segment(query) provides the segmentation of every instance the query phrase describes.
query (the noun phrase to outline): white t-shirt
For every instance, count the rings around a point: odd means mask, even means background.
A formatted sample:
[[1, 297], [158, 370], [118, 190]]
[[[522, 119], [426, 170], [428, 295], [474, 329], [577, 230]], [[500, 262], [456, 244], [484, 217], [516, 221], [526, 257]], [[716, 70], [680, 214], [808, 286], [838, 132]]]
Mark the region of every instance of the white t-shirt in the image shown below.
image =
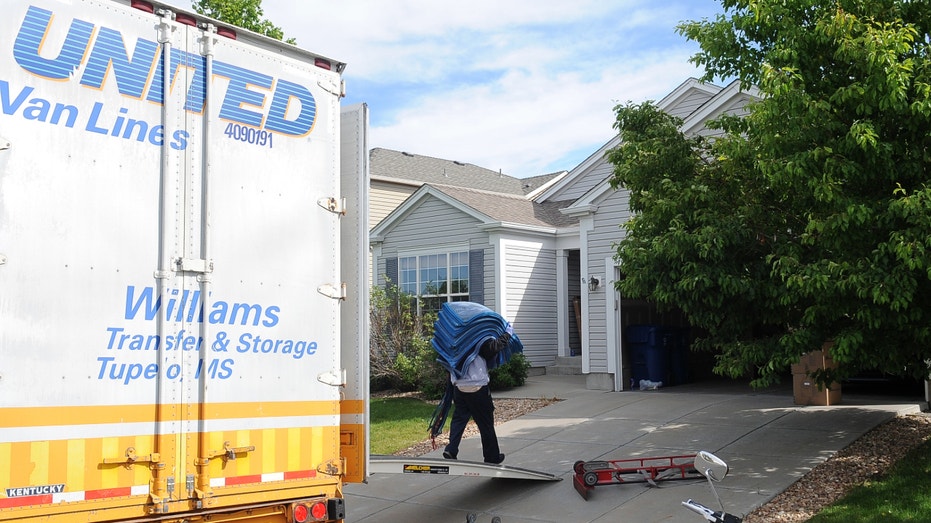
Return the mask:
[[451, 376], [452, 383], [463, 392], [476, 392], [483, 386], [488, 385], [490, 379], [485, 359], [480, 355], [476, 355], [474, 359], [460, 379], [456, 379], [455, 376]]

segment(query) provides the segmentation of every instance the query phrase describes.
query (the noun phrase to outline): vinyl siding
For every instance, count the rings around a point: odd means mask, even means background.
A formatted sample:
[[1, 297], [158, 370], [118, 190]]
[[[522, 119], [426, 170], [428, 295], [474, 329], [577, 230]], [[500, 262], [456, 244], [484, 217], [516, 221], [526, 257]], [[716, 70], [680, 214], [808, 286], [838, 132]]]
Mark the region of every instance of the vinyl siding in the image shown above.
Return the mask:
[[564, 188], [550, 199], [558, 201], [572, 200], [576, 200], [592, 189], [594, 187], [613, 174], [614, 165], [606, 161], [602, 160], [593, 166], [570, 185]]
[[629, 192], [624, 189], [608, 193], [605, 199], [598, 204], [598, 210], [594, 217], [594, 229], [588, 233], [588, 257], [584, 262], [588, 274], [596, 274], [603, 283], [597, 291], [589, 294], [589, 334], [590, 368], [591, 372], [608, 372], [607, 359], [607, 321], [604, 292], [614, 293], [608, 281], [614, 278], [614, 274], [605, 274], [605, 259], [614, 256], [617, 250], [614, 244], [622, 239], [624, 232], [619, 226], [630, 218], [629, 203]]
[[524, 354], [534, 367], [552, 364], [557, 354], [557, 299], [555, 282], [556, 276], [556, 254], [554, 250], [545, 248], [540, 243], [528, 242], [504, 241], [507, 289], [506, 294], [507, 309], [503, 315], [512, 323], [524, 346]]
[[418, 188], [411, 186], [405, 186], [377, 181], [371, 181], [370, 191], [369, 214], [369, 229], [373, 228], [410, 196]]
[[[720, 118], [723, 114], [728, 114], [742, 117], [747, 115], [749, 111], [746, 106], [751, 100], [750, 95], [743, 95], [734, 98], [727, 104], [723, 105], [716, 111], [713, 114], [709, 115], [709, 119], [715, 119]], [[690, 131], [706, 137], [715, 137], [723, 135], [723, 131], [719, 129], [710, 129], [705, 125], [707, 120], [701, 122], [697, 131], [690, 129], [686, 130], [686, 133]]]
[[671, 107], [668, 107], [664, 110], [669, 114], [683, 119], [691, 114], [705, 103], [712, 98], [712, 95], [702, 90], [694, 89], [682, 101]]
[[473, 217], [431, 196], [425, 199], [402, 220], [397, 223], [386, 236], [383, 245], [383, 250], [396, 249], [418, 249], [423, 247], [440, 246], [454, 243], [471, 244], [477, 241], [487, 245], [487, 235], [478, 229], [479, 221]]

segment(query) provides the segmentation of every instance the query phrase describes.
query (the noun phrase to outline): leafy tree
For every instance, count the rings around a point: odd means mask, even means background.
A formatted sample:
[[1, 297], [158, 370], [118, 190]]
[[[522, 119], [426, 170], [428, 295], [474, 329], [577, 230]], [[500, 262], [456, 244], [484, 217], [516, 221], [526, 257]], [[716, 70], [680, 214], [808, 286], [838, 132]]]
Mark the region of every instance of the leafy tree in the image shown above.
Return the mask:
[[[635, 215], [623, 226], [628, 230], [617, 251], [625, 276], [618, 284], [624, 295], [646, 297], [662, 308], [678, 307], [686, 314], [692, 326], [707, 334], [697, 339], [695, 347], [720, 352], [718, 371], [734, 376], [752, 373], [752, 369], [764, 366], [777, 350], [780, 327], [790, 321], [788, 310], [778, 304], [780, 287], [774, 279], [766, 256], [772, 252], [773, 237], [763, 231], [786, 230], [778, 198], [753, 168], [752, 150], [738, 137], [742, 122], [732, 117], [721, 121], [721, 126], [734, 132], [712, 142], [700, 137], [685, 137], [679, 130], [681, 121], [649, 103], [616, 107], [618, 128], [622, 139], [621, 145], [609, 153], [608, 160], [616, 165], [612, 184], [630, 190], [630, 206]], [[792, 355], [784, 355], [782, 360], [788, 362]]]
[[762, 97], [742, 120], [727, 118], [718, 124], [725, 136], [711, 143], [679, 135], [675, 122], [646, 107], [619, 106], [617, 125], [625, 144], [610, 156], [616, 167], [614, 183], [631, 189], [631, 207], [638, 212], [617, 252], [628, 277], [618, 284], [624, 293], [648, 297], [661, 306], [680, 306], [693, 324], [708, 332], [700, 344], [720, 352], [716, 371], [733, 376], [752, 375], [757, 385], [770, 384], [796, 357], [833, 339], [832, 354], [839, 367], [816, 376], [828, 382], [868, 369], [925, 378], [931, 358], [931, 106], [931, 3], [903, 0], [721, 0], [726, 12], [714, 19], [680, 24], [679, 31], [702, 47], [692, 61], [706, 68], [705, 80], [731, 78], [759, 86]]
[[282, 40], [290, 44], [296, 44], [296, 40], [292, 37], [285, 40], [282, 29], [263, 17], [264, 13], [261, 6], [262, 0], [196, 0], [193, 4], [193, 9], [198, 13], [278, 40]]

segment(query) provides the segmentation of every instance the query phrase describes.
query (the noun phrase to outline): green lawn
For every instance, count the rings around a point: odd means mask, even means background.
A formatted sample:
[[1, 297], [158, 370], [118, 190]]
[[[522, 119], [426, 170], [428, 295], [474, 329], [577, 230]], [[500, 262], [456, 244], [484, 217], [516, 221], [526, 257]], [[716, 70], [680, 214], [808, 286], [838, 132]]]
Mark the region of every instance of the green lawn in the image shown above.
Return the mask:
[[394, 398], [376, 398], [370, 400], [370, 438], [371, 454], [393, 454], [429, 437], [428, 426], [438, 402], [426, 402], [416, 398], [404, 397]]
[[913, 450], [897, 463], [886, 477], [874, 481], [870, 481], [854, 489], [843, 498], [831, 506], [826, 508], [809, 521], [813, 523], [860, 523], [882, 521], [907, 521], [924, 522], [931, 521], [931, 442], [927, 442]]

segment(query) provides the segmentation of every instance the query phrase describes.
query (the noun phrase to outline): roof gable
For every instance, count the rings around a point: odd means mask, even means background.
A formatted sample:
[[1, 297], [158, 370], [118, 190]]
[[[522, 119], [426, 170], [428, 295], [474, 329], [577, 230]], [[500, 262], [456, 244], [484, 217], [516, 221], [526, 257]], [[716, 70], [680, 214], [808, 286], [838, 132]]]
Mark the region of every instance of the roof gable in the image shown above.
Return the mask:
[[[539, 195], [538, 200], [544, 201], [550, 199], [565, 199], [567, 193], [575, 194], [587, 192], [599, 185], [603, 178], [587, 179], [587, 175], [605, 162], [605, 154], [620, 144], [620, 135], [614, 137], [558, 181]], [[702, 82], [694, 78], [689, 78], [657, 103], [657, 107], [668, 113], [684, 118], [707, 104], [721, 93], [724, 89], [718, 86]], [[578, 183], [586, 183], [587, 187], [573, 187]]]
[[[692, 112], [683, 122], [679, 129], [686, 134], [695, 134], [705, 130], [705, 123], [726, 113], [735, 113], [739, 114], [745, 112], [747, 103], [759, 98], [759, 90], [754, 87], [742, 88], [739, 81], [734, 81], [725, 88], [719, 88], [714, 96]], [[603, 194], [614, 190], [611, 186], [609, 178], [603, 178], [598, 180], [580, 197], [564, 210], [567, 214], [576, 216], [590, 212]], [[585, 170], [579, 173], [578, 176], [606, 163], [605, 154], [612, 148], [620, 144], [620, 140], [618, 136], [599, 150], [599, 161], [585, 166]]]
[[717, 95], [722, 91], [722, 87], [712, 84], [700, 81], [694, 78], [689, 78], [657, 103], [657, 107], [671, 115], [679, 117], [684, 119], [698, 108]]
[[758, 88], [754, 86], [744, 86], [738, 81], [734, 81], [720, 91], [710, 100], [689, 114], [683, 121], [680, 130], [687, 135], [703, 133], [707, 121], [716, 119], [725, 114], [745, 115], [747, 111], [746, 106], [754, 100], [759, 100], [761, 96]]
[[430, 198], [439, 199], [451, 207], [463, 212], [484, 223], [492, 222], [492, 218], [477, 211], [449, 196], [428, 184], [424, 184], [402, 203], [391, 212], [369, 232], [372, 241], [378, 241], [393, 229], [420, 206], [422, 202]]

